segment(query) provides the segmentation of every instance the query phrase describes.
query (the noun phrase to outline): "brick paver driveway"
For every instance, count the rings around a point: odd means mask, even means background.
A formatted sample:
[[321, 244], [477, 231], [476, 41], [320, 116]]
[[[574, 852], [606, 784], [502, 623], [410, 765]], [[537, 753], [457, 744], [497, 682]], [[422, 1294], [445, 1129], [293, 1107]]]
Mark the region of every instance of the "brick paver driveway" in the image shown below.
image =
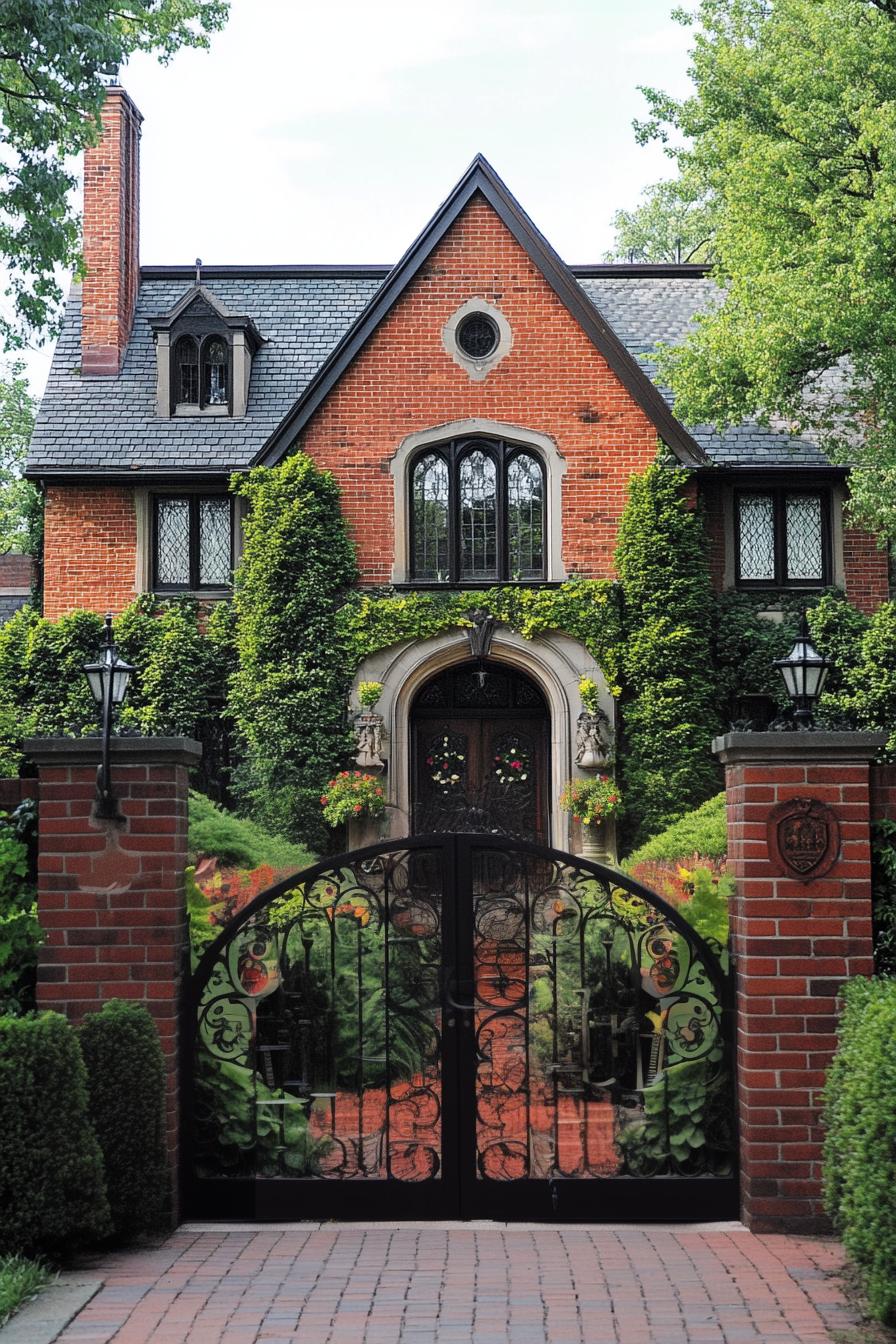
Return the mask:
[[186, 1225], [158, 1248], [114, 1255], [95, 1266], [106, 1286], [59, 1337], [66, 1344], [187, 1344], [449, 1344], [696, 1344], [705, 1340], [724, 1344], [830, 1344], [830, 1331], [853, 1323], [838, 1287], [839, 1248], [834, 1241], [752, 1235], [735, 1223], [698, 1228], [509, 1226], [496, 1224], [296, 1225], [235, 1230]]

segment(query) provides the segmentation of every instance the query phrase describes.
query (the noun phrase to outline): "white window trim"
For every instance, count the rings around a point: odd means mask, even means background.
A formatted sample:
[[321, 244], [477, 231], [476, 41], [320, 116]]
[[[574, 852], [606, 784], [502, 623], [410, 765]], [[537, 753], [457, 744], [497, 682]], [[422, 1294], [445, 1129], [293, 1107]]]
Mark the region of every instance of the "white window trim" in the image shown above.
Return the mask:
[[451, 422], [413, 433], [404, 438], [390, 461], [390, 472], [393, 478], [395, 551], [392, 572], [392, 583], [399, 584], [411, 583], [411, 499], [409, 468], [412, 457], [422, 449], [456, 438], [475, 435], [509, 440], [530, 450], [538, 457], [545, 470], [546, 568], [545, 582], [563, 581], [567, 576], [562, 560], [562, 480], [568, 468], [553, 439], [542, 433], [514, 425], [476, 417]]

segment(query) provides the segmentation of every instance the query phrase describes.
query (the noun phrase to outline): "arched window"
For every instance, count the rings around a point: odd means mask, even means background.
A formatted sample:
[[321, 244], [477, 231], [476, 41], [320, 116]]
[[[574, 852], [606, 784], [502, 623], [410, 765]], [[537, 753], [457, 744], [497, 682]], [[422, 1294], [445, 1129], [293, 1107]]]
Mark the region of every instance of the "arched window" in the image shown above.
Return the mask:
[[466, 583], [543, 579], [545, 575], [545, 476], [541, 460], [523, 447], [503, 440], [463, 439], [436, 446], [415, 459], [411, 466], [411, 541], [412, 581]]
[[197, 340], [191, 336], [183, 336], [176, 342], [174, 365], [174, 400], [176, 404], [199, 405], [199, 356]]
[[225, 342], [213, 336], [204, 342], [202, 353], [203, 387], [204, 405], [226, 405], [228, 401], [228, 351]]
[[179, 408], [194, 407], [198, 410], [213, 408], [226, 411], [229, 405], [230, 387], [230, 347], [227, 341], [218, 335], [181, 335], [174, 344], [171, 389], [172, 413]]

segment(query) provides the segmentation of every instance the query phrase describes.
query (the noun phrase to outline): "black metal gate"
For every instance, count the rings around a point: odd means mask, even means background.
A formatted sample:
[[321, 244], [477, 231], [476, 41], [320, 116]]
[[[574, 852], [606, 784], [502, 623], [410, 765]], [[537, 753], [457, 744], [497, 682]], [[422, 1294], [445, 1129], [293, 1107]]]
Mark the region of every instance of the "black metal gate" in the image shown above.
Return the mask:
[[737, 1207], [730, 994], [724, 950], [709, 945], [660, 897], [614, 869], [504, 836], [464, 834], [424, 836], [381, 844], [316, 865], [261, 894], [225, 928], [203, 954], [192, 978], [187, 1022], [193, 1066], [185, 1083], [185, 1202], [191, 1216], [239, 1218], [390, 1217], [681, 1221], [734, 1215]]

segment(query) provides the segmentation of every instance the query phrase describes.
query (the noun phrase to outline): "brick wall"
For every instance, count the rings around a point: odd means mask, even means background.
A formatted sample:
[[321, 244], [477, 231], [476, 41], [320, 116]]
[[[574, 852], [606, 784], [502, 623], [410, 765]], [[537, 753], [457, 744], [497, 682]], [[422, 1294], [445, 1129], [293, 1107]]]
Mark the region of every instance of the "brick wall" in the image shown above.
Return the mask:
[[141, 115], [123, 88], [109, 87], [101, 114], [102, 132], [99, 142], [85, 152], [83, 246], [86, 271], [82, 294], [82, 372], [87, 375], [117, 376], [131, 331], [139, 281], [139, 148]]
[[[837, 996], [846, 978], [872, 973], [869, 760], [884, 739], [878, 734], [818, 733], [802, 734], [731, 734], [713, 744], [726, 766], [729, 848], [728, 867], [737, 884], [732, 906], [732, 950], [736, 959], [738, 1104], [740, 1129], [742, 1217], [755, 1231], [819, 1231], [827, 1228], [821, 1200], [821, 1089], [836, 1046]], [[840, 824], [841, 850], [829, 873], [807, 883], [781, 874], [770, 856], [767, 838], [768, 813], [778, 803], [797, 797], [810, 797], [830, 805]]]
[[724, 495], [723, 489], [713, 483], [702, 483], [700, 491], [707, 531], [709, 567], [713, 589], [717, 592], [724, 590], [726, 574], [726, 549]]
[[896, 820], [896, 765], [887, 765], [873, 764], [871, 771], [871, 811], [872, 821], [887, 819]]
[[119, 487], [50, 486], [46, 492], [44, 550], [44, 614], [51, 619], [78, 608], [117, 613], [130, 603], [135, 595], [137, 531], [134, 491]]
[[[499, 218], [482, 199], [475, 197], [309, 424], [302, 444], [319, 464], [333, 471], [342, 485], [345, 510], [358, 546], [363, 583], [388, 582], [393, 560], [393, 482], [388, 463], [406, 434], [470, 416], [511, 423], [552, 435], [568, 467], [563, 483], [563, 558], [567, 569], [591, 576], [608, 576], [628, 478], [644, 469], [656, 454], [657, 432]], [[512, 328], [513, 348], [482, 382], [474, 382], [442, 346], [442, 327], [463, 303], [477, 296], [499, 307]]]
[[188, 766], [198, 761], [199, 745], [183, 739], [131, 739], [113, 741], [112, 785], [125, 820], [121, 824], [93, 818], [99, 743], [66, 739], [28, 740], [25, 750], [40, 770], [38, 909], [46, 940], [39, 952], [37, 991], [39, 1007], [63, 1012], [74, 1023], [112, 997], [144, 1003], [156, 1023], [166, 1061], [166, 1105], [172, 1208], [176, 1212], [176, 1178], [178, 1151], [178, 1012], [186, 949], [184, 870], [186, 863]]
[[844, 528], [843, 537], [845, 590], [848, 598], [861, 610], [870, 614], [889, 598], [889, 558], [886, 550], [878, 547], [874, 537], [869, 533], [850, 528]]

